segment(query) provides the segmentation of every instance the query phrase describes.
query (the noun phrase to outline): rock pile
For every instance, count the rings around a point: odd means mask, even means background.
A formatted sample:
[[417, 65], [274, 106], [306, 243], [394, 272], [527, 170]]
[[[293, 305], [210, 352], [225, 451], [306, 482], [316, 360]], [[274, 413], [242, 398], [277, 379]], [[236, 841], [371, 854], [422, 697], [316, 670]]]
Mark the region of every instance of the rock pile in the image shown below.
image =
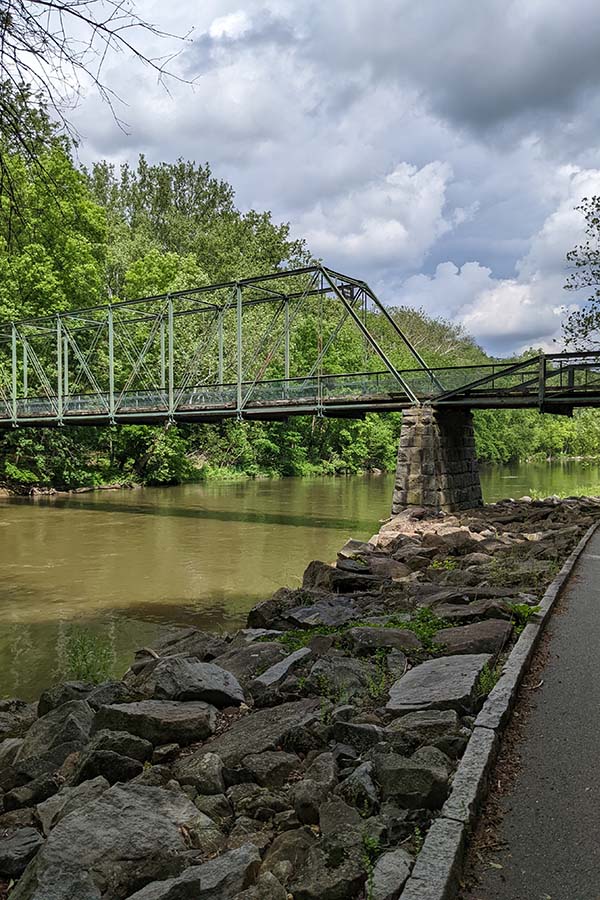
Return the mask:
[[192, 628], [172, 630], [152, 648], [139, 651], [123, 680], [99, 685], [71, 682], [51, 687], [36, 704], [0, 700], [0, 887], [13, 883], [10, 900], [359, 900], [398, 900], [427, 827], [443, 805], [478, 711], [517, 632], [534, 612], [541, 594], [583, 532], [600, 514], [600, 500], [505, 502], [453, 516], [413, 509], [393, 518], [368, 542], [348, 540], [334, 565], [316, 561], [308, 566], [301, 589], [282, 589], [249, 612], [248, 627], [231, 635], [213, 635]]

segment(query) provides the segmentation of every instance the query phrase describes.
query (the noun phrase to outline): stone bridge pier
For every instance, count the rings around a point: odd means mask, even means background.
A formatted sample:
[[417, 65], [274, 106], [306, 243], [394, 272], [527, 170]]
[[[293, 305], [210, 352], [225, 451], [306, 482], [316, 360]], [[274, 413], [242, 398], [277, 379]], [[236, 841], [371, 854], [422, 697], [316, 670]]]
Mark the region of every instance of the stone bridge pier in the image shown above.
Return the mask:
[[482, 506], [482, 494], [475, 448], [472, 414], [470, 410], [458, 408], [443, 410], [424, 406], [411, 408], [404, 411], [398, 452], [396, 478], [391, 514], [397, 514], [410, 505], [438, 510], [453, 511]]

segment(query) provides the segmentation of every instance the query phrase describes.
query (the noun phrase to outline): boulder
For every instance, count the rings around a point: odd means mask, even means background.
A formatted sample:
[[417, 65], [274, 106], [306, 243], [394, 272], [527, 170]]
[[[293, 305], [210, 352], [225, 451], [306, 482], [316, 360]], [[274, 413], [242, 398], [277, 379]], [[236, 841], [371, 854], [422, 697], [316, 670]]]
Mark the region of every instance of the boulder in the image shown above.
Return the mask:
[[512, 622], [502, 619], [492, 618], [459, 627], [445, 628], [438, 631], [433, 638], [433, 643], [443, 645], [445, 655], [490, 653], [495, 655], [501, 652], [510, 639], [512, 631]]
[[225, 733], [214, 738], [206, 745], [205, 749], [218, 754], [227, 766], [234, 766], [239, 764], [245, 756], [275, 749], [285, 744], [286, 737], [298, 727], [320, 720], [320, 705], [318, 700], [307, 699], [283, 704], [276, 707], [256, 711], [235, 721]]
[[380, 579], [374, 575], [358, 572], [346, 572], [316, 559], [310, 563], [304, 572], [302, 585], [303, 589], [318, 590], [327, 592], [342, 593], [369, 590], [379, 583]]
[[127, 897], [151, 881], [180, 873], [187, 863], [184, 855], [189, 845], [201, 847], [203, 830], [212, 827], [212, 823], [182, 794], [158, 788], [130, 784], [111, 787], [97, 799], [75, 810], [58, 822], [43, 847], [29, 866], [13, 892], [11, 900], [95, 900], [101, 897], [112, 900]]
[[61, 744], [74, 743], [84, 745], [89, 737], [94, 717], [94, 712], [85, 700], [73, 700], [65, 703], [35, 721], [25, 735], [23, 744], [19, 751], [17, 759], [22, 759], [39, 756]]
[[236, 895], [235, 900], [287, 900], [288, 893], [278, 880], [271, 873], [267, 872], [258, 877], [256, 884], [241, 893]]
[[95, 687], [86, 698], [88, 703], [95, 711], [103, 706], [112, 704], [132, 701], [134, 699], [127, 685], [121, 681], [109, 681]]
[[139, 760], [124, 756], [111, 750], [93, 750], [84, 752], [81, 756], [72, 780], [75, 785], [100, 777], [105, 778], [111, 785], [120, 782], [126, 782], [139, 775], [143, 770], [143, 765]]
[[398, 900], [411, 871], [413, 861], [411, 856], [404, 850], [400, 848], [382, 854], [376, 861], [372, 875], [370, 896], [371, 900]]
[[[152, 645], [152, 649], [160, 656], [176, 656], [193, 657], [203, 661], [213, 660], [227, 649], [228, 644], [226, 639], [212, 632], [205, 632], [193, 627], [172, 627], [158, 638]], [[142, 650], [137, 652], [143, 657], [144, 651]]]
[[338, 743], [352, 747], [361, 753], [385, 739], [385, 734], [384, 729], [374, 724], [339, 721], [336, 721], [333, 726], [333, 734], [334, 738]]
[[249, 689], [255, 699], [276, 695], [277, 690], [291, 673], [297, 668], [307, 661], [312, 655], [312, 649], [305, 647], [297, 650], [288, 655], [283, 659], [277, 662], [260, 675], [255, 678], [250, 684]]
[[200, 751], [192, 755], [180, 757], [173, 767], [174, 777], [183, 785], [193, 785], [200, 794], [207, 795], [223, 794], [225, 790], [225, 785], [223, 777], [223, 762], [217, 754], [210, 752]]
[[4, 795], [3, 800], [5, 812], [33, 806], [45, 800], [54, 794], [59, 790], [60, 784], [59, 778], [55, 775], [46, 774], [35, 779], [22, 786], [15, 788]]
[[309, 850], [304, 864], [295, 875], [289, 887], [290, 892], [296, 900], [345, 900], [356, 895], [366, 882], [366, 876], [362, 856], [362, 842], [355, 832], [345, 835], [339, 835], [335, 841], [315, 844]]
[[223, 654], [215, 659], [214, 663], [233, 674], [244, 687], [257, 675], [284, 659], [287, 655], [287, 651], [282, 643], [274, 641], [252, 643], [244, 646], [233, 646]]
[[287, 887], [296, 876], [297, 872], [303, 867], [309, 852], [315, 843], [315, 836], [309, 828], [298, 828], [284, 832], [276, 837], [266, 852], [261, 868], [261, 873], [270, 872], [277, 878], [280, 883]]
[[406, 714], [395, 720], [385, 729], [383, 740], [388, 740], [395, 748], [414, 751], [417, 747], [429, 744], [445, 736], [453, 737], [459, 734], [460, 724], [457, 712], [453, 709], [430, 709]]
[[286, 621], [289, 627], [298, 629], [305, 628], [328, 627], [339, 627], [361, 618], [361, 608], [356, 602], [346, 597], [329, 597], [318, 601], [310, 606], [292, 608], [286, 615]]
[[198, 795], [194, 801], [197, 808], [206, 815], [220, 827], [230, 823], [233, 819], [233, 810], [227, 798], [224, 794], [215, 794], [211, 795]]
[[10, 879], [20, 877], [26, 867], [40, 849], [44, 842], [43, 838], [36, 829], [29, 827], [23, 827], [6, 834], [0, 833], [0, 876]]
[[214, 732], [216, 720], [216, 708], [202, 701], [186, 702], [155, 700], [144, 700], [139, 702], [124, 704], [115, 704], [103, 707], [96, 713], [93, 725], [94, 733], [103, 729], [125, 731], [147, 740], [154, 745], [159, 745], [169, 742], [176, 742], [183, 746], [196, 741], [204, 740]]
[[396, 628], [359, 626], [349, 629], [346, 636], [356, 651], [370, 653], [381, 648], [391, 648], [403, 651], [418, 650], [422, 648], [422, 644], [418, 637], [408, 629]]
[[299, 769], [300, 761], [296, 755], [280, 751], [265, 751], [258, 754], [250, 754], [242, 759], [242, 766], [249, 771], [255, 782], [262, 786], [281, 787], [287, 782], [290, 775]]
[[308, 688], [314, 692], [338, 702], [343, 699], [345, 702], [355, 696], [366, 692], [369, 686], [377, 677], [376, 669], [371, 663], [343, 655], [340, 651], [331, 651], [328, 655], [321, 658], [312, 666], [306, 683]]
[[319, 810], [319, 823], [321, 834], [325, 837], [334, 836], [342, 831], [344, 833], [350, 830], [357, 830], [362, 831], [364, 825], [364, 821], [356, 808], [347, 804], [344, 800], [339, 797], [335, 797], [322, 803]]
[[385, 709], [393, 715], [397, 715], [421, 709], [444, 709], [453, 708], [468, 714], [473, 710], [476, 688], [479, 676], [485, 665], [489, 664], [491, 657], [487, 654], [470, 654], [457, 656], [442, 657], [426, 661], [412, 669], [393, 685], [390, 691], [390, 699]]
[[379, 795], [373, 779], [373, 763], [368, 760], [359, 765], [356, 769], [339, 784], [336, 791], [348, 804], [355, 807], [362, 812], [372, 813], [376, 811], [379, 801]]
[[47, 774], [56, 772], [60, 769], [81, 750], [84, 744], [80, 741], [57, 744], [51, 749], [39, 755], [20, 758], [18, 753], [12, 765], [0, 773], [0, 786], [5, 790], [10, 790]]
[[59, 792], [37, 806], [37, 816], [41, 824], [44, 835], [48, 835], [54, 826], [69, 813], [85, 804], [97, 799], [110, 787], [109, 782], [101, 776], [87, 781], [75, 787], [64, 785]]
[[203, 701], [219, 707], [238, 705], [244, 701], [243, 691], [235, 677], [228, 671], [212, 663], [202, 662], [193, 657], [170, 656], [159, 659], [153, 664], [146, 667], [139, 678], [132, 686], [141, 696], [149, 699], [183, 701]]
[[333, 753], [323, 753], [318, 756], [307, 770], [304, 778], [295, 785], [292, 792], [294, 807], [298, 819], [302, 824], [315, 825], [319, 824], [319, 810], [322, 803], [326, 800], [337, 783], [337, 767]]
[[443, 619], [461, 624], [478, 621], [480, 619], [511, 619], [512, 615], [509, 605], [505, 600], [493, 598], [483, 598], [464, 604], [441, 603], [435, 607], [435, 614]]
[[87, 753], [94, 751], [111, 751], [144, 763], [153, 756], [153, 747], [151, 743], [135, 735], [122, 731], [113, 731], [105, 729], [96, 732], [85, 748]]
[[392, 752], [375, 753], [374, 762], [374, 770], [383, 800], [394, 800], [401, 806], [412, 809], [440, 809], [448, 792], [448, 770], [430, 759], [408, 758]]
[[0, 741], [9, 738], [22, 736], [33, 723], [37, 717], [37, 704], [29, 704], [18, 699], [0, 699]]
[[71, 681], [58, 684], [53, 686], [42, 693], [38, 703], [38, 716], [43, 716], [67, 702], [75, 700], [86, 700], [88, 696], [95, 686], [92, 682]]
[[0, 771], [11, 765], [15, 759], [23, 743], [23, 738], [7, 738], [0, 742]]

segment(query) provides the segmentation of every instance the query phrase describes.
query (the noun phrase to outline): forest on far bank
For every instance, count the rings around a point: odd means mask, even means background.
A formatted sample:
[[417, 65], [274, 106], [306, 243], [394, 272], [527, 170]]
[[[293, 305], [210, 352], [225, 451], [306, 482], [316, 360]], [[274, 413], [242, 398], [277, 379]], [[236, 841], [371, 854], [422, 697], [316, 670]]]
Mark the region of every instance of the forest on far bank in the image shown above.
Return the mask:
[[[0, 322], [156, 294], [303, 265], [312, 259], [309, 246], [291, 237], [288, 224], [274, 222], [269, 211], [239, 211], [232, 186], [212, 175], [209, 166], [183, 160], [151, 166], [142, 156], [135, 167], [124, 165], [117, 169], [101, 160], [86, 171], [74, 162], [74, 148], [25, 91], [10, 92], [10, 101], [36, 146], [33, 155], [0, 130], [4, 171], [0, 188]], [[299, 417], [284, 423], [249, 423], [230, 421], [218, 425], [152, 426], [137, 425], [100, 428], [16, 429], [0, 433], [0, 484], [17, 487], [46, 486], [69, 488], [119, 482], [165, 484], [210, 478], [353, 473], [371, 469], [394, 469], [401, 414], [370, 414], [360, 421]], [[568, 418], [523, 411], [479, 411], [475, 413], [478, 454], [482, 461], [497, 462], [563, 456], [594, 456], [600, 453], [600, 411], [583, 410]], [[479, 364], [492, 361], [467, 333], [451, 322], [427, 316], [423, 311], [399, 307], [389, 310], [432, 366]], [[356, 349], [350, 341], [341, 343], [336, 360], [339, 372], [352, 371]], [[396, 365], [408, 364], [400, 348], [389, 347]], [[307, 312], [306, 333], [310, 332], [312, 312]]]

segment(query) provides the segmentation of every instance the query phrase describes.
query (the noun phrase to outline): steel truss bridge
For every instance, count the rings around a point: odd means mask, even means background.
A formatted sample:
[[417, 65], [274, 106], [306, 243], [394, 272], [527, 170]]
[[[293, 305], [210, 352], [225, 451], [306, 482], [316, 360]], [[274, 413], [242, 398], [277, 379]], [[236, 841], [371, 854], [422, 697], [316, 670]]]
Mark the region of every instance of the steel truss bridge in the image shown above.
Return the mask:
[[[359, 417], [370, 411], [392, 411], [426, 403], [438, 407], [533, 407], [551, 412], [570, 413], [575, 406], [600, 406], [600, 353], [538, 355], [524, 361], [432, 369], [367, 284], [321, 265], [313, 266], [162, 295], [72, 311], [0, 325], [0, 426], [102, 425], [141, 422], [210, 422], [228, 418], [274, 420], [296, 415]], [[340, 371], [340, 346], [344, 346], [344, 358], [355, 358], [355, 372]], [[411, 360], [411, 367], [394, 365], [397, 359]]]

